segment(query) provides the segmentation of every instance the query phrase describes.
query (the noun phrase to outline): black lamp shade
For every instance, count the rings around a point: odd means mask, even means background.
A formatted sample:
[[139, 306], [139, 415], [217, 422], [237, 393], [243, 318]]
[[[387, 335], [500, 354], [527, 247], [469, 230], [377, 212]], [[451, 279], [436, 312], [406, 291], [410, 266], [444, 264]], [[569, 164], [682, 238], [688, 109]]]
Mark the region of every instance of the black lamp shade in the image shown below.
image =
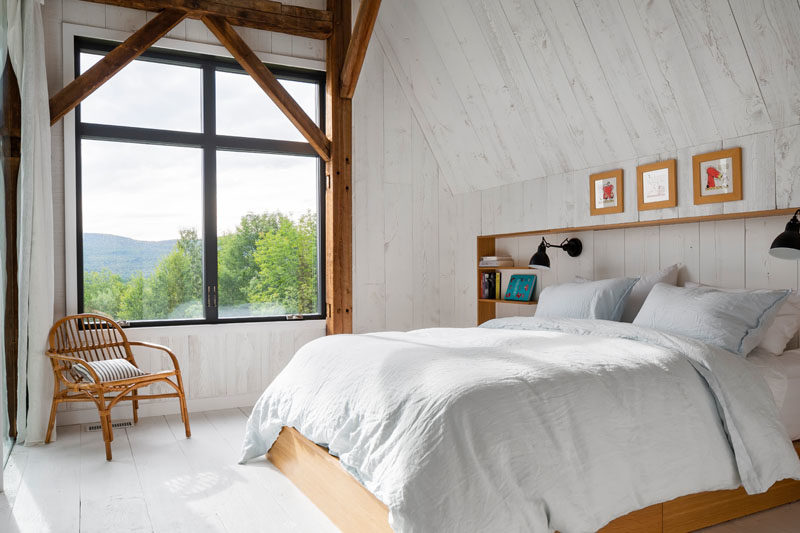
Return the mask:
[[529, 263], [529, 267], [541, 270], [550, 270], [550, 260], [546, 252], [546, 245], [543, 239], [543, 242], [539, 246], [537, 251], [532, 257]]
[[800, 260], [800, 222], [796, 214], [787, 224], [784, 232], [778, 235], [771, 245], [769, 254], [777, 258], [791, 260]]

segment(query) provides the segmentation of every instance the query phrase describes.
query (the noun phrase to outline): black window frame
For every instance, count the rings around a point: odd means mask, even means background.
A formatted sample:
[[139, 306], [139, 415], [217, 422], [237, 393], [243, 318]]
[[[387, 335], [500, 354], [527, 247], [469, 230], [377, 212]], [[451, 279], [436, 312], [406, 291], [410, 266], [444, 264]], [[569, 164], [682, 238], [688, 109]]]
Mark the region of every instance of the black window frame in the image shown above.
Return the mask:
[[[136, 59], [202, 68], [202, 132], [188, 132], [159, 129], [109, 125], [81, 122], [81, 105], [75, 108], [76, 200], [77, 311], [84, 313], [81, 143], [85, 139], [198, 148], [202, 150], [203, 223], [201, 239], [203, 243], [203, 299], [204, 317], [193, 319], [164, 319], [129, 321], [121, 321], [122, 327], [147, 327], [308, 320], [326, 320], [325, 275], [325, 163], [308, 142], [302, 142], [220, 135], [216, 134], [216, 71], [223, 71], [247, 74], [235, 60], [197, 53], [151, 48]], [[219, 317], [216, 303], [218, 287], [217, 204], [216, 155], [218, 150], [311, 157], [317, 160], [318, 173], [317, 228], [317, 288], [319, 312], [310, 314], [239, 317]], [[316, 83], [318, 87], [318, 124], [322, 129], [325, 118], [325, 72], [267, 64], [271, 72], [279, 79]], [[80, 54], [84, 52], [107, 54], [120, 43], [76, 36], [74, 44], [75, 77], [80, 76]]]

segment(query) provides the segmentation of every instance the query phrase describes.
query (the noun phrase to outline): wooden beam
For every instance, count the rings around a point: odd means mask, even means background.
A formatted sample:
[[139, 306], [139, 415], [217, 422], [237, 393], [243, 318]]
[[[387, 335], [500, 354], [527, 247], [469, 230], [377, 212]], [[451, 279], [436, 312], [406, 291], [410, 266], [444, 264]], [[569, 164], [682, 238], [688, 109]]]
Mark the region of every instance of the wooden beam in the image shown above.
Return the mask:
[[352, 99], [364, 60], [375, 23], [379, 12], [380, 0], [361, 0], [353, 31], [352, 37], [348, 46], [341, 74], [341, 98]]
[[170, 8], [163, 11], [137, 31], [98, 62], [50, 98], [50, 107], [51, 125], [54, 124], [117, 73], [139, 56], [186, 17], [186, 11], [179, 9]]
[[0, 146], [2, 146], [5, 207], [5, 228], [6, 250], [5, 266], [6, 272], [5, 314], [3, 318], [5, 335], [4, 340], [7, 396], [6, 401], [9, 420], [9, 437], [16, 438], [17, 395], [19, 314], [18, 309], [18, 282], [17, 221], [18, 209], [17, 204], [18, 180], [21, 152], [21, 103], [18, 82], [9, 57], [6, 57], [5, 66], [0, 84], [2, 92], [2, 108], [0, 112]]
[[293, 6], [288, 6], [275, 1], [261, 0], [218, 0], [85, 0], [90, 2], [149, 11], [158, 11], [171, 7], [185, 9], [188, 13], [188, 17], [197, 19], [214, 15], [224, 17], [233, 25], [324, 40], [330, 36], [332, 29], [332, 17], [329, 11]]
[[281, 110], [325, 161], [330, 160], [330, 142], [325, 134], [319, 127], [305, 112], [277, 79], [255, 54], [236, 32], [234, 28], [222, 17], [211, 15], [202, 17], [204, 23]]
[[352, 131], [352, 100], [341, 96], [341, 74], [350, 39], [351, 21], [351, 0], [328, 0], [328, 9], [333, 11], [333, 32], [326, 49], [326, 130], [331, 142], [331, 157], [326, 167], [327, 180], [326, 199], [326, 292], [327, 314], [326, 330], [328, 334], [352, 333], [352, 197], [351, 193]]

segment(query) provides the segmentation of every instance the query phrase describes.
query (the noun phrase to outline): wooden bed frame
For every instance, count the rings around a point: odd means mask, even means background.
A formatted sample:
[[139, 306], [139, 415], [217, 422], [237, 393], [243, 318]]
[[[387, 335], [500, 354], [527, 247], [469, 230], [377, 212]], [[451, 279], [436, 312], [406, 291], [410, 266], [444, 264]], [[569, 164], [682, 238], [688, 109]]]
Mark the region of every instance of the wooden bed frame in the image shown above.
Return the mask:
[[[324, 448], [308, 440], [294, 428], [284, 427], [275, 443], [267, 454], [267, 458], [282, 472], [345, 533], [366, 532], [390, 532], [387, 507], [342, 468], [338, 460]], [[693, 531], [795, 501], [800, 500], [800, 481], [784, 480], [774, 484], [767, 493], [748, 496], [741, 486], [737, 489], [699, 493], [680, 497], [670, 501], [647, 507], [616, 519], [600, 530], [603, 533], [647, 533], [654, 532], [673, 533]], [[800, 457], [800, 441], [794, 441], [794, 447]]]

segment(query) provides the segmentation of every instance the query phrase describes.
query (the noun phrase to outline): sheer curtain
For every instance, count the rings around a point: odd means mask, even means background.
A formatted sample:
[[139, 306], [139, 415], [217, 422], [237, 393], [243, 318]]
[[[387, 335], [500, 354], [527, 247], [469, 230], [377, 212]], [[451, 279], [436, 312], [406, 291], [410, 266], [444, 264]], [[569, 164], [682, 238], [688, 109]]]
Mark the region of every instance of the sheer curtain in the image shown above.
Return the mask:
[[52, 373], [45, 353], [46, 336], [53, 319], [54, 287], [52, 189], [49, 103], [45, 65], [44, 35], [42, 15], [42, 0], [6, 0], [8, 27], [8, 52], [19, 81], [21, 98], [21, 153], [18, 202], [19, 326], [17, 443], [36, 444], [44, 440], [52, 395]]

